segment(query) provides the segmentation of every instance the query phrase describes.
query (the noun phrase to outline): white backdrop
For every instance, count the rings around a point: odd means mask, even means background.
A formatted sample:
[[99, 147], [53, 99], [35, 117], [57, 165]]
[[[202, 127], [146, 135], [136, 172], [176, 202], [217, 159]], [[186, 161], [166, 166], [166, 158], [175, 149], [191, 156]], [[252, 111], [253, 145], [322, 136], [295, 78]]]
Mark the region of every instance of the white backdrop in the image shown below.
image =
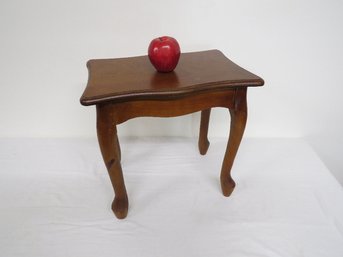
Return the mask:
[[[0, 126], [0, 137], [95, 137], [95, 109], [81, 106], [79, 100], [87, 80], [87, 70], [85, 64], [88, 59], [144, 55], [152, 38], [163, 35], [173, 35], [179, 42], [183, 52], [217, 48], [238, 64], [264, 78], [266, 86], [249, 90], [249, 118], [245, 137], [304, 137], [312, 146], [337, 178], [343, 183], [343, 163], [341, 159], [343, 140], [341, 134], [343, 130], [342, 78], [343, 62], [343, 2], [338, 0], [323, 1], [303, 0], [219, 1], [201, 0], [145, 1], [101, 0], [97, 1], [75, 0], [64, 1], [50, 0], [1, 0], [0, 5], [0, 73], [1, 77]], [[119, 135], [144, 135], [195, 136], [198, 130], [199, 113], [173, 119], [160, 119], [144, 118], [133, 120], [119, 127]], [[225, 110], [214, 109], [210, 131], [211, 136], [227, 136], [229, 125], [229, 116]]]

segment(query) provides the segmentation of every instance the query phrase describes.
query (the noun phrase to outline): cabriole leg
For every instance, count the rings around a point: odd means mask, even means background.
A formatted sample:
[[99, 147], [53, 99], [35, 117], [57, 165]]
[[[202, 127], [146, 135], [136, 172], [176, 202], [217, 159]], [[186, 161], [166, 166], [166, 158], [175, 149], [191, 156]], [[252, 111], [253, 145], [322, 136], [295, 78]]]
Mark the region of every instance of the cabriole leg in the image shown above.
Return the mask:
[[230, 196], [235, 187], [235, 183], [231, 176], [231, 169], [242, 138], [244, 133], [245, 128], [247, 119], [247, 108], [246, 93], [246, 89], [238, 89], [235, 98], [235, 103], [234, 108], [229, 109], [231, 117], [230, 133], [226, 151], [222, 166], [220, 178], [222, 191], [224, 196]]
[[116, 124], [114, 123], [113, 114], [109, 106], [105, 105], [97, 106], [97, 133], [100, 149], [112, 183], [115, 195], [112, 205], [112, 209], [117, 218], [122, 219], [127, 216], [128, 208], [128, 199], [125, 186], [120, 160], [121, 158], [120, 147], [117, 134]]

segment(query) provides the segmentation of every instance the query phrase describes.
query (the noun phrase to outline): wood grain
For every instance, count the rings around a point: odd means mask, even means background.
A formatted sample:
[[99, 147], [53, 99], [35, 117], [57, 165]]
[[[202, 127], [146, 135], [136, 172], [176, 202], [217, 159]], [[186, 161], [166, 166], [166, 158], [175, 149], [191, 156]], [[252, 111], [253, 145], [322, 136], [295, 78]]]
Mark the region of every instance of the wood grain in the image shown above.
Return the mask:
[[227, 58], [218, 50], [210, 50], [201, 52], [185, 53], [181, 54], [180, 60], [178, 65], [174, 71], [169, 73], [158, 73], [151, 64], [147, 56], [113, 59], [97, 59], [88, 61], [87, 65], [89, 72], [89, 79], [85, 90], [80, 100], [81, 104], [86, 105], [92, 105], [109, 101], [114, 102], [120, 102], [132, 100], [153, 99], [168, 99], [201, 91], [209, 91], [226, 89], [234, 87], [262, 86], [264, 83], [262, 79], [237, 65]]

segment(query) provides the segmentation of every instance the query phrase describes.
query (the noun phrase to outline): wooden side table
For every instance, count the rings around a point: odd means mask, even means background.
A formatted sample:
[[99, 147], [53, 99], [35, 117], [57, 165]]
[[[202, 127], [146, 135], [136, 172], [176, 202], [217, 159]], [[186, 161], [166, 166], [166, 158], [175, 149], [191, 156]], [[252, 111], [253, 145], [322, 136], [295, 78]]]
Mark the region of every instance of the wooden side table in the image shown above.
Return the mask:
[[96, 105], [97, 115], [97, 134], [101, 152], [113, 186], [115, 194], [112, 209], [117, 218], [121, 219], [127, 217], [128, 207], [128, 200], [121, 165], [121, 155], [116, 126], [132, 118], [145, 116], [162, 117], [173, 117], [192, 113], [201, 110], [201, 120], [199, 138], [199, 150], [202, 155], [206, 154], [209, 146], [207, 135], [211, 108], [216, 107], [228, 108], [231, 116], [230, 134], [220, 176], [221, 186], [224, 196], [230, 196], [236, 184], [231, 177], [230, 172], [245, 129], [247, 117], [247, 102], [246, 95], [248, 87], [261, 86], [265, 83], [261, 78], [236, 65], [217, 50], [199, 52], [187, 53], [182, 54], [178, 65], [174, 71], [169, 73], [157, 73], [150, 63], [147, 56], [115, 59], [101, 59], [88, 61], [87, 65], [89, 72], [88, 84], [80, 100], [82, 105]]

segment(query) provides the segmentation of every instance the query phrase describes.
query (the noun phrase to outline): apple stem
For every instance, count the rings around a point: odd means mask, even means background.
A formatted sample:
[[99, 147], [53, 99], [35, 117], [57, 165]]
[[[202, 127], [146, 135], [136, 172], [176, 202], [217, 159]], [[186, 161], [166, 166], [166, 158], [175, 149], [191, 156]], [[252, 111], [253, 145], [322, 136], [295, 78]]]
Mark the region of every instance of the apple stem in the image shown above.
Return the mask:
[[163, 41], [161, 37], [159, 37], [159, 40], [162, 42]]

